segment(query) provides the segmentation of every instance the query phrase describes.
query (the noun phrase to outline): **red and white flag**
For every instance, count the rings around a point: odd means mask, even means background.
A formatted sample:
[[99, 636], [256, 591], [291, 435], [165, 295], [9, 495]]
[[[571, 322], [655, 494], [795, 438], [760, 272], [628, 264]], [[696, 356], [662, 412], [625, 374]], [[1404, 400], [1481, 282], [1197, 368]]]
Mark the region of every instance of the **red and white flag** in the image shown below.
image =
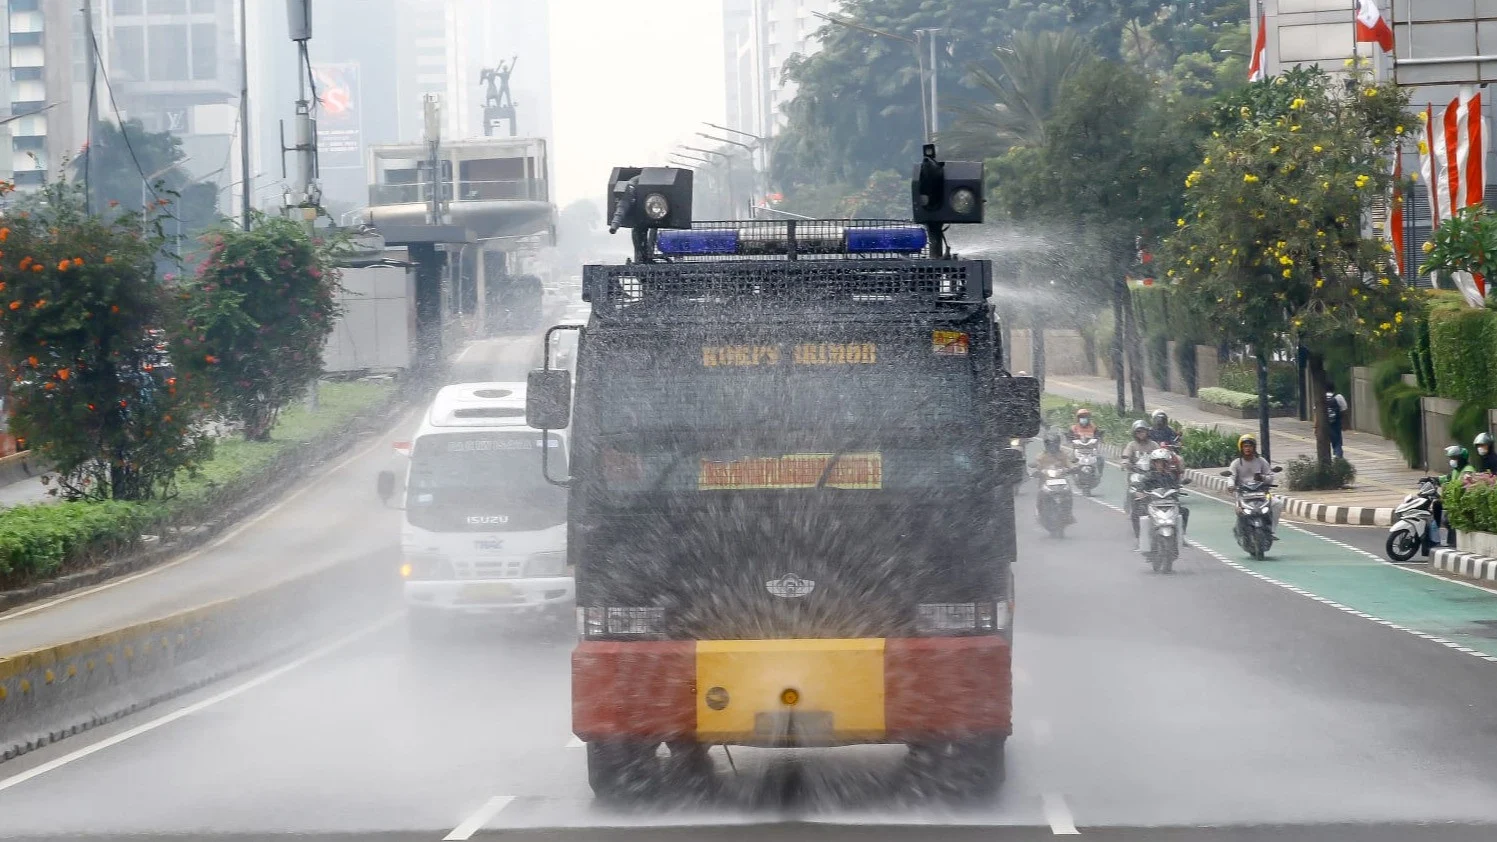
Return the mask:
[[1249, 82], [1255, 82], [1262, 81], [1267, 78], [1266, 41], [1266, 14], [1260, 14], [1249, 70]]
[[1359, 8], [1356, 14], [1355, 41], [1359, 43], [1376, 43], [1384, 52], [1391, 53], [1394, 48], [1394, 34], [1378, 8], [1376, 0], [1359, 0]]
[[1392, 191], [1389, 223], [1389, 232], [1394, 251], [1395, 267], [1400, 277], [1405, 275], [1405, 247], [1402, 179], [1402, 143], [1395, 144], [1393, 155]]
[[[1485, 165], [1488, 155], [1489, 143], [1481, 94], [1472, 88], [1464, 88], [1437, 117], [1431, 106], [1425, 113], [1425, 132], [1420, 143], [1421, 173], [1430, 192], [1432, 227], [1436, 228], [1462, 209], [1483, 204], [1486, 184]], [[1453, 273], [1453, 280], [1473, 306], [1482, 306], [1485, 298], [1484, 278], [1463, 273]]]

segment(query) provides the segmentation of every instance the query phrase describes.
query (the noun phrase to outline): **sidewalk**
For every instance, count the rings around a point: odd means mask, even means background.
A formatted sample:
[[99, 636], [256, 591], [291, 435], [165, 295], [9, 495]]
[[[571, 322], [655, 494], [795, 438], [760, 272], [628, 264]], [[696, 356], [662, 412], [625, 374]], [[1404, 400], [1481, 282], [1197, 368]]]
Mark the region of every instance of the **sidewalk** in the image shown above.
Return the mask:
[[[1344, 455], [1358, 470], [1353, 487], [1339, 491], [1301, 492], [1282, 496], [1288, 514], [1327, 523], [1389, 525], [1392, 511], [1415, 487], [1423, 472], [1410, 469], [1392, 441], [1367, 433], [1348, 431], [1343, 434]], [[1164, 409], [1172, 420], [1191, 426], [1210, 427], [1235, 435], [1258, 432], [1258, 420], [1230, 418], [1198, 410], [1195, 399], [1146, 387], [1145, 398], [1149, 409]], [[1286, 464], [1299, 456], [1316, 456], [1312, 424], [1293, 418], [1275, 418], [1270, 420], [1270, 449], [1275, 464]], [[1073, 399], [1111, 405], [1116, 401], [1116, 384], [1110, 379], [1081, 376], [1046, 377], [1045, 392]]]

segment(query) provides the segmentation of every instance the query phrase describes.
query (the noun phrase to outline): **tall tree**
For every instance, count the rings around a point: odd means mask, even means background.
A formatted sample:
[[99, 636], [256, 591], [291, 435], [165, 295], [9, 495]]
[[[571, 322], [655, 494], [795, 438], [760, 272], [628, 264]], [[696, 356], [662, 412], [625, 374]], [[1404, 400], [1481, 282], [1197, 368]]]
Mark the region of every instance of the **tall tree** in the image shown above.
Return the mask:
[[184, 239], [192, 237], [217, 223], [219, 219], [217, 204], [220, 191], [213, 184], [195, 181], [181, 165], [185, 159], [180, 138], [168, 132], [148, 132], [139, 120], [129, 120], [119, 125], [103, 121], [97, 124], [92, 142], [74, 165], [80, 179], [86, 171], [88, 188], [95, 209], [110, 207], [139, 210], [144, 205], [159, 205], [165, 218], [164, 231], [175, 236], [179, 222]]
[[1180, 184], [1196, 159], [1196, 144], [1206, 128], [1190, 105], [1164, 97], [1157, 82], [1146, 73], [1114, 62], [1094, 61], [1074, 73], [1063, 86], [1061, 99], [1046, 126], [1044, 146], [1014, 149], [995, 161], [996, 201], [1013, 219], [1033, 224], [1057, 241], [1056, 272], [1095, 300], [1112, 300], [1118, 324], [1114, 340], [1114, 367], [1121, 378], [1124, 353], [1129, 357], [1134, 409], [1143, 409], [1142, 362], [1124, 279], [1136, 267], [1141, 245], [1146, 248], [1165, 230], [1181, 207]]
[[1208, 313], [1224, 335], [1264, 348], [1292, 336], [1309, 351], [1310, 392], [1320, 462], [1331, 460], [1323, 403], [1324, 361], [1327, 352], [1362, 337], [1389, 343], [1402, 333], [1410, 294], [1393, 273], [1391, 246], [1364, 233], [1363, 218], [1388, 192], [1391, 176], [1386, 158], [1394, 140], [1409, 131], [1404, 124], [1407, 94], [1391, 83], [1375, 84], [1363, 73], [1341, 78], [1317, 69], [1294, 69], [1269, 82], [1253, 84], [1221, 105], [1203, 157], [1185, 179], [1187, 204], [1169, 244], [1170, 273], [1184, 289], [1214, 304]]
[[1014, 146], [1040, 146], [1046, 142], [1045, 124], [1056, 108], [1064, 83], [1095, 55], [1092, 46], [1071, 29], [1059, 32], [1017, 33], [1010, 46], [994, 48], [991, 63], [973, 65], [970, 69], [971, 80], [977, 85], [979, 101], [959, 105], [951, 109], [951, 125], [939, 134], [944, 151], [954, 157], [984, 159], [999, 156]]

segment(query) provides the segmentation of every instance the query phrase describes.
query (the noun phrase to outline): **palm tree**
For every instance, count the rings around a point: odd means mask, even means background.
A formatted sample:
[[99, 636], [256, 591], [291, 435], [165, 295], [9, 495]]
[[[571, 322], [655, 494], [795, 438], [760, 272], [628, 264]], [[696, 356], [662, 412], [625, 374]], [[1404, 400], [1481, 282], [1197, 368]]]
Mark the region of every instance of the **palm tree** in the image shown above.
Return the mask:
[[1060, 92], [1065, 82], [1095, 56], [1092, 47], [1072, 30], [1056, 32], [1016, 33], [1010, 45], [992, 50], [997, 70], [979, 64], [968, 67], [972, 77], [991, 99], [990, 104], [964, 106], [951, 109], [956, 118], [948, 129], [940, 134], [942, 144], [952, 155], [980, 160], [998, 156], [1015, 146], [1039, 146], [1045, 143], [1045, 124], [1060, 98]]

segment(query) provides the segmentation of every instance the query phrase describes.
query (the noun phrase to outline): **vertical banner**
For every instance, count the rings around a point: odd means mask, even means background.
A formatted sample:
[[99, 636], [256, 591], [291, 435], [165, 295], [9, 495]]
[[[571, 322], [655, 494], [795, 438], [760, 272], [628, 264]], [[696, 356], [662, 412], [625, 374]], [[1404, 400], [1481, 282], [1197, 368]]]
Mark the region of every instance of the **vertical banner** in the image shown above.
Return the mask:
[[321, 169], [363, 168], [361, 95], [359, 65], [355, 63], [312, 64], [312, 76], [316, 86], [317, 102], [316, 120], [319, 165]]

